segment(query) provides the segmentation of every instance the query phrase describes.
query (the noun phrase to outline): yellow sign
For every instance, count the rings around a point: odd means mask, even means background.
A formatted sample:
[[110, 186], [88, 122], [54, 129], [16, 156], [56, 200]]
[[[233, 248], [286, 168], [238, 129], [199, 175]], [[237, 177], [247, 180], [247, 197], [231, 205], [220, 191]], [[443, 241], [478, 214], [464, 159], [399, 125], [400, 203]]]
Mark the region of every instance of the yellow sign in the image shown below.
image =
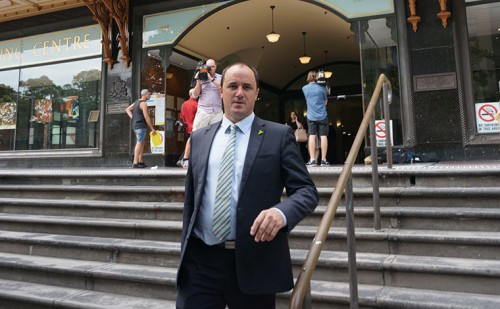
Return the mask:
[[154, 135], [150, 133], [150, 141], [151, 145], [150, 146], [152, 155], [153, 154], [164, 154], [165, 152], [165, 140], [164, 135], [165, 137], [165, 132], [163, 131], [157, 131]]
[[151, 139], [152, 144], [156, 147], [162, 144], [163, 140], [162, 135], [160, 133], [156, 133], [154, 134], [150, 133]]

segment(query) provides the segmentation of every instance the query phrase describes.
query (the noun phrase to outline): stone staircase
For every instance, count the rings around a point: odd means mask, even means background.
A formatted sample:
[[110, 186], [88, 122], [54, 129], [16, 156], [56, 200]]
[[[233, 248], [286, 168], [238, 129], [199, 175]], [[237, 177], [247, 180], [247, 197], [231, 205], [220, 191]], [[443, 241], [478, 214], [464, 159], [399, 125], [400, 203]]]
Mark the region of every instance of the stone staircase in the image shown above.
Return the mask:
[[[183, 193], [185, 170], [164, 168], [156, 170], [105, 169], [31, 170], [0, 170], [0, 308], [175, 308], [175, 278], [179, 255]], [[500, 190], [498, 186], [500, 169], [490, 166], [472, 168], [442, 164], [426, 165], [399, 165], [390, 171], [381, 166], [381, 206], [382, 230], [373, 230], [371, 174], [368, 167], [356, 166], [353, 173], [359, 294], [360, 308], [500, 308]], [[330, 232], [311, 284], [313, 308], [349, 308], [345, 220], [345, 207], [341, 205]], [[314, 214], [305, 219], [290, 235], [291, 252], [296, 274], [302, 264], [340, 171], [339, 167], [318, 167], [309, 169], [320, 191], [320, 204]], [[278, 296], [278, 308], [287, 308], [289, 292]]]

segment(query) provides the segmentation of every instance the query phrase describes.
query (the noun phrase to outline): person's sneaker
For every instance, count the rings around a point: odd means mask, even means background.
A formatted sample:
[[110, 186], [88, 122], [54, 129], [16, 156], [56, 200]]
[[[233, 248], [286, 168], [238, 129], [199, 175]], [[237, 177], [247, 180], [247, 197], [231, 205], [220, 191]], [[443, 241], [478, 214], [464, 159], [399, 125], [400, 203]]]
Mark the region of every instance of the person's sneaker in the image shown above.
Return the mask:
[[317, 165], [317, 164], [315, 160], [311, 160], [307, 162], [306, 165], [309, 166]]
[[188, 168], [188, 160], [183, 160], [182, 167], [184, 168]]
[[136, 164], [138, 165], [138, 167], [142, 168], [146, 168], [147, 166], [144, 162], [140, 162]]
[[181, 159], [177, 161], [176, 165], [179, 167], [183, 167], [183, 161], [185, 160]]
[[132, 168], [141, 168], [139, 165], [134, 163], [132, 166]]
[[328, 166], [331, 164], [326, 160], [321, 160], [321, 164], [319, 165], [324, 166]]

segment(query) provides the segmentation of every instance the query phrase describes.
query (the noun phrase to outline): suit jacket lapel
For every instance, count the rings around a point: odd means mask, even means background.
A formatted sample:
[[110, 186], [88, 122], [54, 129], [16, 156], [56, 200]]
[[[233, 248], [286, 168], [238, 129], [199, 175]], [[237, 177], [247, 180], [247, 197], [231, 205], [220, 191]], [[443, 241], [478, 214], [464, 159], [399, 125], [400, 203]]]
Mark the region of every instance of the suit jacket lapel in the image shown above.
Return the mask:
[[[203, 190], [205, 186], [206, 176], [207, 176], [209, 156], [214, 137], [220, 125], [220, 122], [219, 125], [215, 125], [205, 128], [203, 136], [203, 140], [201, 141], [203, 144], [199, 146], [200, 151], [199, 158], [205, 158], [205, 162], [202, 164], [197, 164], [196, 168], [193, 172], [194, 177], [200, 182], [196, 190]], [[201, 198], [203, 192], [199, 191], [195, 196], [201, 197], [200, 198], [199, 200], [195, 201], [195, 205], [199, 206], [201, 202]]]
[[244, 188], [247, 180], [256, 158], [257, 154], [259, 150], [265, 134], [265, 123], [259, 118], [255, 116], [250, 132], [250, 137], [249, 142], [242, 173], [242, 177], [240, 187], [240, 195], [241, 193], [241, 189]]

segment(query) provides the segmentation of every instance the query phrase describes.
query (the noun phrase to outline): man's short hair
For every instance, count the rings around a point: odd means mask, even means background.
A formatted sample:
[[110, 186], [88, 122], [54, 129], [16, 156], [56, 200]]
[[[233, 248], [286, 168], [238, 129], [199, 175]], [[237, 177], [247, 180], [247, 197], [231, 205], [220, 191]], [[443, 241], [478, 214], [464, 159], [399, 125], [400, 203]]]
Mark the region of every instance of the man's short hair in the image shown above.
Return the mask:
[[226, 67], [223, 71], [220, 85], [222, 86], [223, 84], [225, 75], [228, 69], [234, 66], [245, 66], [251, 69], [251, 70], [254, 74], [255, 79], [256, 83], [256, 87], [259, 88], [259, 75], [257, 70], [253, 67], [249, 65], [242, 62], [237, 62]]
[[141, 94], [140, 92], [141, 96], [141, 97], [149, 93], [149, 90], [148, 89], [145, 89], [141, 90]]

